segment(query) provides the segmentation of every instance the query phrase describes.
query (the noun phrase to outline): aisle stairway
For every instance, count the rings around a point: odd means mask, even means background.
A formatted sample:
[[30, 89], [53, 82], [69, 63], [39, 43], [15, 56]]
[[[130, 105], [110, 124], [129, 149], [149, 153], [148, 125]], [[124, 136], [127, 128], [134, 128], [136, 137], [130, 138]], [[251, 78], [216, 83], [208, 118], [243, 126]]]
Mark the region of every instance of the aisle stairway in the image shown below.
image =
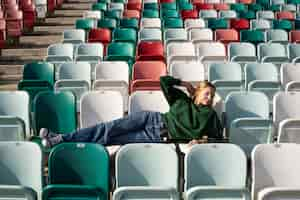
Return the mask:
[[92, 4], [96, 0], [65, 0], [62, 6], [56, 10], [51, 14], [42, 22], [36, 23], [34, 29], [31, 33], [26, 33], [20, 37], [19, 44], [6, 46], [6, 48], [1, 50], [0, 63], [0, 90], [16, 90], [18, 81], [22, 79], [23, 64], [34, 61], [43, 60], [45, 56], [47, 51], [47, 47], [51, 44], [56, 43], [61, 41], [62, 34], [63, 30], [73, 28], [76, 20], [81, 17], [84, 10], [89, 10]]

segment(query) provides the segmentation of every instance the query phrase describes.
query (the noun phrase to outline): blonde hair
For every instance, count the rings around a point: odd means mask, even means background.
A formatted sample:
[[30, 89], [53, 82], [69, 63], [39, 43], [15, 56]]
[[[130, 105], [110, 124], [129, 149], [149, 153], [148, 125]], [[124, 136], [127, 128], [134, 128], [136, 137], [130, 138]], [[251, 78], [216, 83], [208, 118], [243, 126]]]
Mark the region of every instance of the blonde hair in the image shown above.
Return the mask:
[[194, 93], [192, 97], [195, 102], [195, 99], [203, 89], [208, 88], [208, 87], [212, 89], [213, 93], [213, 98], [216, 90], [216, 87], [210, 82], [206, 80], [203, 81], [199, 82], [199, 83], [196, 87]]

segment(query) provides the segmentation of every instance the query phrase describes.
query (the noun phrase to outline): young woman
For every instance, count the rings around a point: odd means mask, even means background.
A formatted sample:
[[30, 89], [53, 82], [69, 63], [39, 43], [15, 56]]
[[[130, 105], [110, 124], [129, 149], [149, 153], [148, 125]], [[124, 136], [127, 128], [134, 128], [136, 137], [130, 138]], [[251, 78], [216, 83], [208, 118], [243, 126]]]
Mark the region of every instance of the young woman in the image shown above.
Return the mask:
[[[53, 133], [47, 129], [43, 128], [40, 131], [40, 136], [43, 140], [43, 146], [50, 147], [63, 142], [88, 142], [99, 143], [105, 145], [135, 143], [149, 143], [162, 142], [164, 137], [168, 140], [189, 140], [190, 144], [201, 143], [203, 136], [210, 138], [223, 139], [223, 129], [219, 119], [215, 111], [212, 107], [213, 100], [215, 93], [215, 86], [207, 81], [202, 81], [195, 89], [190, 83], [176, 79], [170, 76], [163, 76], [160, 80], [161, 88], [170, 106], [170, 110], [166, 113], [147, 111], [133, 113], [123, 118], [104, 123], [100, 123], [92, 127], [80, 129], [72, 133], [64, 134], [59, 134]], [[190, 97], [182, 91], [173, 86], [184, 86], [190, 94]]]

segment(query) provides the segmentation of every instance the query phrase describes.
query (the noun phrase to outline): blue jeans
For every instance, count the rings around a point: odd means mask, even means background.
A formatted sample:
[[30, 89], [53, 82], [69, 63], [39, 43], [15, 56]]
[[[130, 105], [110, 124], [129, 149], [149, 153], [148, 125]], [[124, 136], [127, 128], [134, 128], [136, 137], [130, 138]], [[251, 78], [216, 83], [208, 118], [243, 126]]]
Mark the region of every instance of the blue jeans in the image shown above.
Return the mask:
[[161, 113], [157, 112], [145, 111], [133, 113], [123, 118], [104, 123], [100, 123], [94, 126], [87, 128], [80, 129], [72, 133], [62, 135], [64, 142], [87, 142], [98, 143], [104, 145], [122, 144], [135, 143], [150, 143], [161, 142], [160, 131], [163, 126], [162, 118]]

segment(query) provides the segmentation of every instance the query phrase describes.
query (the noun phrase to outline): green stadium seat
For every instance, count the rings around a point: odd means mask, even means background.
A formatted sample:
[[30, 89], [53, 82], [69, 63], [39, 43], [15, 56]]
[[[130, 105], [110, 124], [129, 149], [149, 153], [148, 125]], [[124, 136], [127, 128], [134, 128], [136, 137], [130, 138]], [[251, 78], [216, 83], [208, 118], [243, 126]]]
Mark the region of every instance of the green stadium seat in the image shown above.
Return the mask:
[[257, 30], [241, 30], [240, 34], [240, 38], [241, 42], [249, 42], [255, 44], [262, 43], [260, 42], [265, 42], [265, 35], [263, 31]]
[[48, 162], [49, 176], [49, 183], [43, 190], [43, 200], [58, 199], [72, 200], [79, 199], [92, 200], [96, 199], [101, 200], [107, 200], [109, 197], [109, 180], [110, 176], [109, 167], [109, 157], [108, 153], [104, 147], [98, 144], [82, 143], [65, 143], [57, 146], [51, 151]]
[[112, 18], [105, 18], [98, 20], [97, 27], [100, 28], [107, 28], [111, 30], [112, 31], [116, 28], [118, 24], [117, 25], [117, 20]]
[[208, 28], [213, 29], [211, 30], [222, 29], [226, 29], [230, 26], [228, 26], [228, 21], [225, 19], [208, 19], [207, 24], [208, 24]]

